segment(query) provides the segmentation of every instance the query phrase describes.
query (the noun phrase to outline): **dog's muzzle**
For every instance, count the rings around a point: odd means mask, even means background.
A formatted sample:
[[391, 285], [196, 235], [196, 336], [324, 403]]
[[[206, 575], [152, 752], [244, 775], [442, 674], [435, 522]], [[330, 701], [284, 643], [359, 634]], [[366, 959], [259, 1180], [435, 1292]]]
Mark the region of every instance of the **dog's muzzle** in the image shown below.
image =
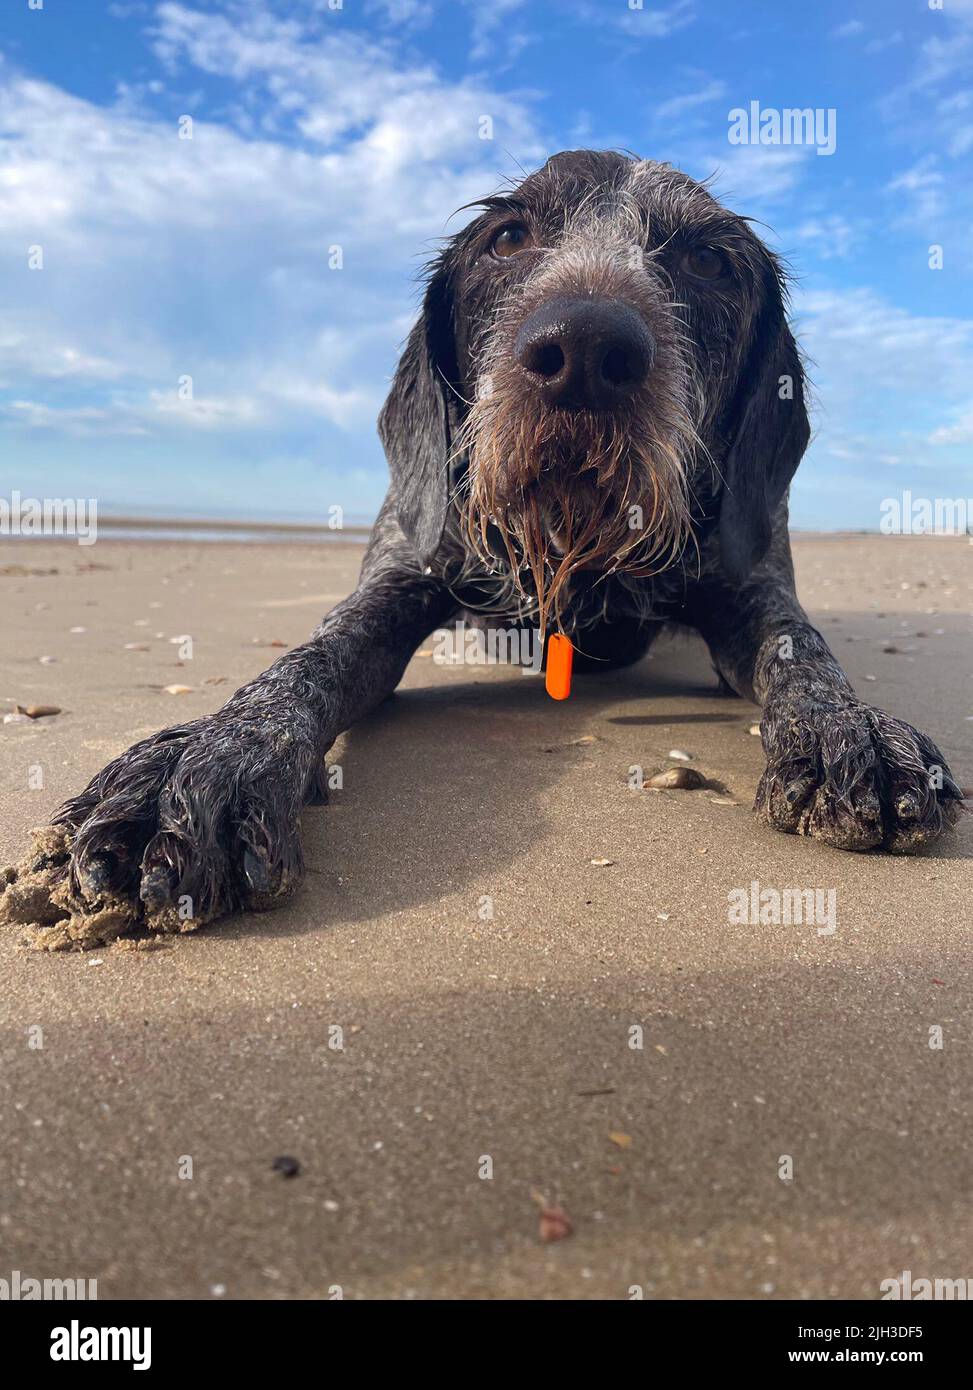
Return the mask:
[[532, 387], [548, 407], [561, 409], [609, 411], [621, 405], [645, 382], [655, 358], [655, 342], [641, 315], [631, 306], [617, 299], [559, 296], [546, 301], [523, 321], [516, 335], [513, 354]]

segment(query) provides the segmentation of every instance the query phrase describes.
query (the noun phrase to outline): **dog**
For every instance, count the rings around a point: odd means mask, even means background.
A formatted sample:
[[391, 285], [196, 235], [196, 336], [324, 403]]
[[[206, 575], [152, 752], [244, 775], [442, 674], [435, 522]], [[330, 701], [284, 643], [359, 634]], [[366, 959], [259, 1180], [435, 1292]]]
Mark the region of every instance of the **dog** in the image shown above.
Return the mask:
[[773, 827], [849, 850], [915, 851], [948, 830], [960, 813], [961, 794], [934, 742], [907, 724], [860, 700], [796, 598], [788, 535], [787, 491], [809, 439], [804, 368], [787, 320], [784, 269], [743, 218], [723, 209], [706, 187], [670, 166], [611, 152], [560, 153], [514, 188], [485, 199], [430, 266], [420, 318], [411, 331], [378, 422], [392, 481], [368, 545], [357, 589], [330, 612], [306, 643], [288, 652], [211, 716], [167, 729], [123, 752], [56, 813], [0, 899], [6, 919], [32, 925], [35, 944], [52, 949], [96, 945], [134, 927], [184, 932], [231, 911], [267, 908], [290, 891], [303, 870], [298, 828], [303, 805], [322, 797], [324, 756], [338, 735], [393, 692], [414, 652], [432, 631], [461, 614], [485, 614], [572, 638], [579, 669], [600, 670], [635, 662], [667, 624], [701, 632], [719, 677], [734, 692], [761, 705], [765, 763], [754, 811]]

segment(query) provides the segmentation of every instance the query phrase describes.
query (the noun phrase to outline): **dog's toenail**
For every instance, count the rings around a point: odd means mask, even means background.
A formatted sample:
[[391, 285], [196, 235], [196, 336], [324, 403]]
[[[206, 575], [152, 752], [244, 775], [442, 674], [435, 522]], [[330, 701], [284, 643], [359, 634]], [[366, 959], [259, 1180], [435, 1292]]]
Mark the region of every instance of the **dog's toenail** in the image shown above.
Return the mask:
[[168, 878], [164, 871], [156, 871], [149, 874], [143, 874], [140, 890], [140, 897], [142, 901], [149, 910], [158, 910], [166, 905], [169, 900], [169, 885]]
[[81, 875], [85, 887], [88, 891], [96, 893], [101, 892], [109, 886], [114, 862], [109, 855], [94, 857], [84, 868]]
[[244, 871], [252, 889], [256, 892], [264, 893], [268, 891], [270, 882], [266, 863], [250, 851], [246, 851], [244, 858]]

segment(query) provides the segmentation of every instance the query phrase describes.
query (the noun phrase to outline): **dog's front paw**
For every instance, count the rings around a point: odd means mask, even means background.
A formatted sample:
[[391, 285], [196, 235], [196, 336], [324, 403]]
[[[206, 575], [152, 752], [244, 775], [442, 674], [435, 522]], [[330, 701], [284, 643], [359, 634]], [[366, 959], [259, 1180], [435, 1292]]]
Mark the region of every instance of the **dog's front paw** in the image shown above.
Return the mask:
[[292, 731], [260, 720], [224, 713], [168, 729], [137, 744], [105, 767], [82, 793], [60, 808], [51, 824], [35, 833], [32, 849], [17, 870], [6, 870], [6, 885], [0, 897], [0, 920], [27, 926], [32, 944], [45, 949], [81, 949], [107, 942], [139, 924], [161, 931], [189, 931], [231, 911], [264, 908], [293, 888], [302, 871], [298, 816], [317, 767], [313, 745]]
[[910, 725], [851, 697], [832, 700], [789, 696], [769, 700], [760, 726], [767, 765], [758, 788], [754, 810], [778, 830], [815, 837], [841, 849], [860, 851], [880, 847], [900, 853], [913, 852], [942, 834], [958, 820], [962, 795], [935, 743]]

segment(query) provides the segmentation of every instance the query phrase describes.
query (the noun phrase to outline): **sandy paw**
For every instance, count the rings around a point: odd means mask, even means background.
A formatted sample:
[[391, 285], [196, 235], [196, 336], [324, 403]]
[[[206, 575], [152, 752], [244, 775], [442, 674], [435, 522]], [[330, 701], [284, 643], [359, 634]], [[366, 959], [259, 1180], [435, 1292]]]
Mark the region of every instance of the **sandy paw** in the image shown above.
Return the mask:
[[792, 697], [769, 701], [760, 727], [768, 763], [759, 785], [754, 810], [777, 830], [814, 837], [843, 850], [861, 851], [878, 848], [900, 853], [915, 852], [944, 834], [960, 818], [962, 796], [937, 745], [919, 731], [881, 710], [855, 701]]
[[21, 927], [29, 944], [40, 950], [83, 950], [104, 945], [137, 927], [153, 933], [186, 933], [230, 912], [268, 908], [290, 892], [303, 871], [298, 831], [300, 812], [320, 776], [320, 756], [310, 740], [301, 740], [261, 718], [247, 720], [226, 714], [166, 730], [136, 745], [104, 768], [83, 792], [58, 810], [54, 823], [34, 832], [30, 851], [20, 864], [0, 875], [0, 922]]

